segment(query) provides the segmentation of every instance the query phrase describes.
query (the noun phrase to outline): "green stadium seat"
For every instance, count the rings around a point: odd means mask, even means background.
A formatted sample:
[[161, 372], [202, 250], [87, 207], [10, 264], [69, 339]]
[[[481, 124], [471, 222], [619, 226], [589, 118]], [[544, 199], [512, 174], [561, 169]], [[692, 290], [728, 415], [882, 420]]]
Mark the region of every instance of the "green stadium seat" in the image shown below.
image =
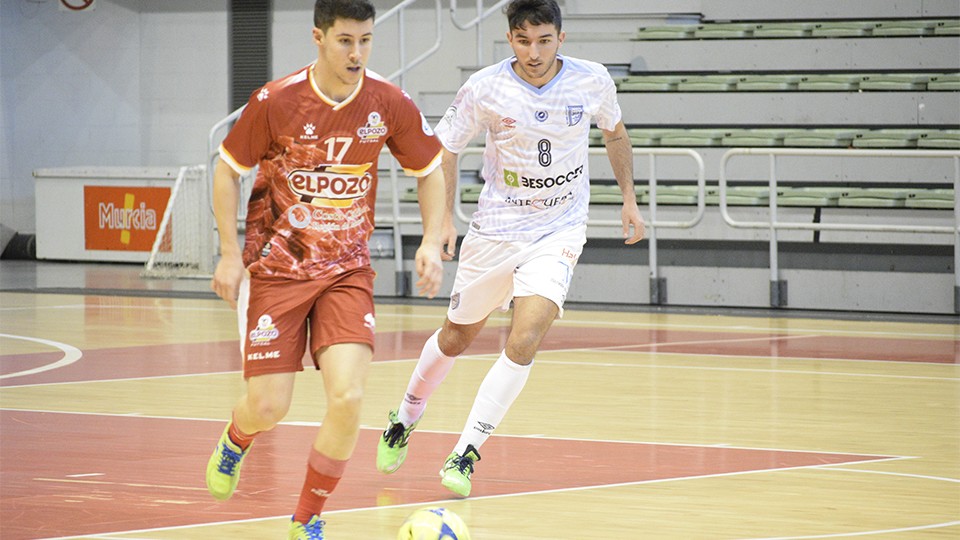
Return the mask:
[[766, 75], [748, 75], [744, 76], [738, 80], [736, 87], [737, 91], [786, 91], [797, 90], [802, 76], [797, 75], [764, 74]]
[[812, 36], [817, 37], [862, 37], [869, 36], [876, 23], [868, 21], [827, 21], [814, 24], [812, 31]]
[[740, 23], [710, 23], [701, 25], [694, 30], [694, 37], [704, 39], [721, 39], [742, 38], [751, 37], [754, 29], [756, 28], [756, 24]]
[[925, 21], [909, 20], [892, 20], [877, 23], [872, 30], [872, 35], [880, 37], [905, 36], [922, 36], [933, 35], [935, 26], [938, 22], [930, 20]]
[[687, 39], [693, 37], [693, 33], [697, 29], [698, 25], [686, 24], [674, 24], [672, 25], [663, 25], [640, 27], [634, 39], [639, 40]]
[[913, 208], [946, 209], [954, 210], [955, 194], [953, 189], [927, 189], [921, 190], [909, 190], [907, 196], [904, 207]]
[[833, 207], [838, 206], [838, 201], [846, 188], [802, 187], [786, 187], [778, 189], [778, 197], [777, 202], [778, 206], [799, 207]]
[[416, 187], [412, 187], [410, 188], [406, 188], [400, 195], [400, 202], [411, 202], [415, 203], [418, 202], [418, 191]]
[[960, 19], [950, 19], [952, 20], [939, 21], [934, 28], [934, 35], [939, 36], [960, 36]]
[[864, 75], [859, 84], [859, 90], [879, 90], [902, 91], [921, 91], [926, 89], [927, 83], [931, 77], [931, 74], [921, 74], [917, 73], [907, 74], [872, 74]]
[[681, 130], [669, 131], [663, 134], [660, 138], [660, 145], [674, 147], [707, 146], [720, 146], [723, 138], [727, 132], [723, 130], [713, 129], [690, 129], [688, 130]]
[[663, 128], [631, 128], [627, 130], [633, 147], [646, 146], [657, 146], [661, 138], [665, 134], [675, 132], [675, 129]]
[[461, 186], [461, 202], [466, 203], [478, 203], [480, 193], [484, 185], [482, 184], [468, 184]]
[[[769, 186], [728, 186], [726, 200], [728, 206], [765, 206], [769, 205]], [[720, 197], [719, 186], [712, 185], [707, 187], [705, 201], [709, 205], [719, 205], [720, 201]]]
[[921, 134], [917, 141], [918, 148], [935, 149], [947, 149], [960, 150], [960, 130], [932, 130]]
[[798, 38], [811, 36], [814, 23], [806, 22], [766, 22], [757, 25], [753, 32], [753, 37], [758, 38]]
[[603, 136], [602, 131], [598, 128], [591, 128], [589, 134], [588, 138], [588, 142], [589, 146], [603, 146]]
[[836, 148], [849, 148], [852, 144], [853, 139], [864, 130], [856, 130], [837, 128], [823, 128], [819, 129], [807, 129], [791, 131], [784, 136], [784, 146], [789, 147]]
[[[614, 184], [591, 184], [590, 189], [590, 200], [591, 204], [612, 204], [621, 205], [623, 200], [619, 186]], [[640, 184], [635, 184], [636, 202], [640, 204], [644, 195], [648, 192], [648, 186]]]
[[[657, 205], [693, 205], [697, 204], [698, 192], [698, 187], [694, 185], [668, 186], [662, 185], [657, 185]], [[651, 195], [647, 192], [642, 195], [641, 200], [641, 204], [649, 204]]]
[[623, 92], [644, 92], [667, 91], [673, 91], [677, 89], [677, 85], [682, 81], [684, 77], [676, 75], [672, 76], [662, 76], [643, 75], [639, 76], [631, 76], [619, 82], [618, 87], [618, 91]]
[[766, 147], [783, 146], [785, 137], [789, 132], [788, 130], [771, 128], [772, 129], [755, 129], [733, 130], [723, 137], [721, 141], [722, 146], [731, 147]]
[[863, 132], [854, 139], [852, 145], [855, 148], [913, 148], [917, 147], [917, 141], [924, 132], [923, 130], [909, 129], [878, 129]]
[[960, 73], [949, 73], [945, 74], [935, 75], [930, 78], [927, 84], [927, 90], [932, 91], [960, 91]]
[[697, 75], [693, 76], [685, 76], [677, 85], [677, 89], [680, 91], [710, 92], [727, 91], [735, 89], [740, 77], [736, 75]]
[[843, 207], [891, 208], [904, 207], [908, 194], [908, 190], [893, 188], [852, 188], [844, 191], [838, 201], [838, 206]]
[[798, 84], [799, 91], [855, 91], [859, 89], [859, 84], [864, 75], [860, 74], [809, 74], [803, 76]]

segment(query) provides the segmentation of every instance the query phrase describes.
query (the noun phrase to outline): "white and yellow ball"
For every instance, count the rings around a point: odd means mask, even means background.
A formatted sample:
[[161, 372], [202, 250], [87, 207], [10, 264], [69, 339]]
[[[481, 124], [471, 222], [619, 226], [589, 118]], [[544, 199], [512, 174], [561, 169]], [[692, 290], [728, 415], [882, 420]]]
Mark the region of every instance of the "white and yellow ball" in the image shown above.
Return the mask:
[[460, 517], [451, 510], [440, 507], [430, 507], [416, 510], [409, 516], [400, 528], [397, 536], [397, 540], [470, 540], [470, 534], [466, 525]]

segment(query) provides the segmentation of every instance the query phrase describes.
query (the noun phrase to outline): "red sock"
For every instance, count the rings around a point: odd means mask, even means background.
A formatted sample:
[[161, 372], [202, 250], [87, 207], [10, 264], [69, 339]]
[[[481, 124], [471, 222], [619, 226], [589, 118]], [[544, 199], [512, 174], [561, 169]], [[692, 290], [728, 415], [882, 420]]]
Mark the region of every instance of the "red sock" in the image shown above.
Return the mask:
[[343, 475], [348, 460], [336, 460], [320, 454], [315, 448], [311, 450], [306, 477], [293, 519], [298, 522], [307, 524], [313, 515], [319, 515], [325, 503]]
[[252, 444], [257, 434], [258, 433], [251, 434], [247, 434], [241, 431], [237, 426], [234, 413], [228, 432], [228, 436], [230, 440], [244, 451]]

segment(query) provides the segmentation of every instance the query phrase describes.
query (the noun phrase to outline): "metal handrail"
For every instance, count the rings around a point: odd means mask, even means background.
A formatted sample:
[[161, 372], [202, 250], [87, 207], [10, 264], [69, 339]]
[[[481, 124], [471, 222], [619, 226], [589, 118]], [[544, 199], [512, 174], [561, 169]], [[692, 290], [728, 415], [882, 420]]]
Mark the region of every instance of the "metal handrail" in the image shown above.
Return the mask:
[[[656, 232], [658, 228], [688, 229], [697, 225], [702, 219], [705, 213], [705, 166], [700, 154], [690, 149], [680, 148], [632, 148], [634, 157], [644, 155], [649, 156], [649, 168], [650, 218], [646, 223], [649, 257], [651, 292], [651, 304], [662, 304], [664, 290], [660, 281], [657, 253], [657, 236]], [[685, 156], [693, 159], [697, 169], [697, 209], [693, 217], [685, 221], [661, 221], [657, 219], [657, 156]], [[463, 212], [461, 198], [457, 196], [454, 203], [454, 216], [464, 223], [469, 223], [470, 218]], [[588, 219], [588, 226], [621, 226], [623, 222], [616, 220]], [[482, 154], [484, 147], [469, 147], [458, 154], [458, 171], [459, 161], [465, 155]], [[606, 148], [590, 148], [589, 155], [606, 155]]]
[[[768, 229], [770, 233], [770, 284], [781, 283], [778, 261], [777, 232], [783, 230], [890, 232], [924, 234], [954, 234], [954, 296], [955, 312], [960, 313], [960, 151], [936, 150], [887, 150], [839, 149], [746, 148], [732, 148], [721, 157], [719, 184], [720, 211], [725, 222], [734, 228]], [[869, 158], [907, 158], [952, 159], [954, 163], [954, 226], [922, 226], [900, 225], [806, 223], [798, 222], [780, 222], [777, 218], [777, 177], [776, 156], [799, 156]], [[727, 165], [730, 159], [740, 155], [764, 155], [769, 157], [769, 220], [765, 222], [735, 220], [729, 213], [727, 203]], [[771, 288], [771, 304], [777, 307], [781, 305], [777, 298], [776, 302]]]
[[457, 5], [457, 0], [450, 0], [450, 14], [451, 20], [455, 27], [461, 30], [467, 30], [476, 27], [476, 42], [477, 66], [483, 66], [482, 54], [483, 48], [482, 27], [481, 22], [494, 13], [510, 1], [508, 0], [500, 0], [485, 11], [483, 9], [483, 0], [476, 0], [476, 6], [477, 16], [473, 19], [466, 23], [461, 23], [456, 19]]

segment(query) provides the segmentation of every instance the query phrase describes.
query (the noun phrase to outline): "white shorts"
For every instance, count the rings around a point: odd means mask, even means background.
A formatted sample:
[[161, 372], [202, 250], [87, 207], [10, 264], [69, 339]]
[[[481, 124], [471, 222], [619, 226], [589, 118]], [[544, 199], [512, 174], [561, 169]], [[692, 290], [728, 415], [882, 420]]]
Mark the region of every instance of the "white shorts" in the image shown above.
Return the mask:
[[553, 233], [534, 241], [522, 242], [492, 241], [469, 232], [461, 244], [458, 268], [446, 317], [453, 323], [464, 325], [482, 321], [496, 309], [507, 311], [514, 297], [538, 295], [553, 301], [559, 308], [558, 318], [563, 316], [563, 305], [571, 282], [573, 271], [586, 241], [586, 225]]

